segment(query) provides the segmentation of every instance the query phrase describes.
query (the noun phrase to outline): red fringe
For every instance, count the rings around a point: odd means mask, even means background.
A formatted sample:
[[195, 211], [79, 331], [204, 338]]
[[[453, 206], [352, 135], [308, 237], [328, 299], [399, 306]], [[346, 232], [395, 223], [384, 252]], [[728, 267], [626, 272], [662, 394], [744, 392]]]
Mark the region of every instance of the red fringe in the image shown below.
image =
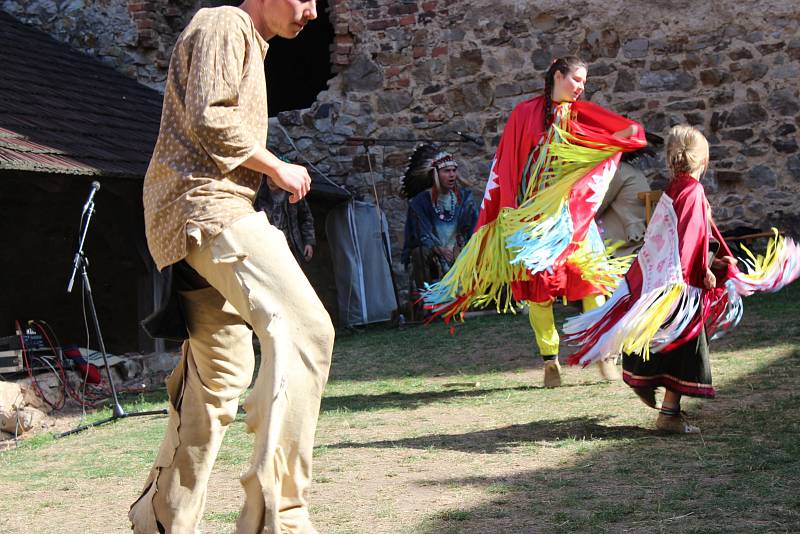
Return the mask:
[[569, 365], [578, 365], [581, 359], [596, 343], [600, 337], [611, 329], [629, 310], [633, 302], [631, 295], [627, 295], [622, 298], [599, 320], [591, 327], [570, 337], [570, 342], [574, 344], [580, 344], [581, 348], [575, 353], [568, 357], [567, 361]]

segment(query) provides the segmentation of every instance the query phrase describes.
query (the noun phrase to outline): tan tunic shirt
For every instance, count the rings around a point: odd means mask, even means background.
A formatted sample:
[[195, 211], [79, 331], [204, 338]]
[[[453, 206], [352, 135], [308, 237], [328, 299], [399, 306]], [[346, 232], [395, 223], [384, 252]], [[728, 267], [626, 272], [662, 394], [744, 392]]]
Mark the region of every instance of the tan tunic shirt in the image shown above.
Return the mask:
[[614, 256], [618, 257], [634, 253], [642, 246], [645, 230], [645, 210], [644, 203], [638, 197], [638, 193], [651, 190], [644, 174], [635, 167], [625, 162], [620, 162], [620, 166], [611, 181], [602, 203], [597, 212], [596, 219], [601, 225], [603, 239], [615, 242], [621, 241], [625, 243], [614, 252]]
[[252, 204], [261, 179], [260, 174], [240, 165], [260, 147], [266, 147], [268, 120], [264, 61], [268, 45], [256, 30], [248, 14], [236, 7], [200, 9], [179, 37], [172, 54], [165, 91], [159, 136], [144, 182], [143, 196], [146, 234], [149, 248], [159, 270], [184, 258], [187, 252], [186, 226], [190, 223], [209, 236], [214, 236], [236, 220], [254, 212]]

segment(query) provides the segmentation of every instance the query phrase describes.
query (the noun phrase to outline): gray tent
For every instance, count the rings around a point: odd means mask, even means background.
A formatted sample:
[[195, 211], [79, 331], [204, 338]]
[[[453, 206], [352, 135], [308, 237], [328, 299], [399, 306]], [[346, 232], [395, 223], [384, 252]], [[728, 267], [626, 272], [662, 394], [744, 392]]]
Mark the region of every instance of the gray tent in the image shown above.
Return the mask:
[[332, 208], [326, 219], [326, 232], [331, 249], [337, 293], [338, 307], [340, 324], [347, 326], [361, 325], [390, 320], [397, 307], [397, 301], [392, 279], [388, 226], [385, 214], [373, 204], [352, 200]]

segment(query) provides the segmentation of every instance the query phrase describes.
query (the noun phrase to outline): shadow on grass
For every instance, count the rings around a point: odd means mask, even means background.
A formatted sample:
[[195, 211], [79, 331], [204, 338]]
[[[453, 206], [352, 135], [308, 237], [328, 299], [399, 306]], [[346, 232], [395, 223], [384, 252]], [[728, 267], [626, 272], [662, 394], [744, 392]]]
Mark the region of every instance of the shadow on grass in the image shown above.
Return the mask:
[[[354, 412], [392, 409], [407, 410], [416, 409], [426, 405], [450, 400], [474, 398], [504, 392], [521, 392], [537, 390], [545, 390], [544, 386], [523, 386], [488, 388], [484, 387], [476, 387], [472, 389], [457, 389], [443, 384], [443, 390], [408, 393], [394, 391], [380, 394], [363, 394], [332, 396], [323, 397], [321, 412], [342, 411]], [[602, 383], [598, 381], [578, 383], [564, 384], [561, 388], [584, 387]], [[465, 387], [459, 383], [458, 387]]]
[[[420, 485], [449, 487], [470, 486], [486, 492], [483, 504], [446, 510], [431, 515], [413, 531], [425, 534], [494, 532], [498, 533], [581, 532], [800, 532], [800, 394], [796, 393], [800, 370], [800, 354], [791, 352], [785, 357], [719, 389], [717, 399], [696, 421], [704, 431], [702, 435], [668, 436], [638, 427], [605, 427], [598, 418], [580, 418], [508, 427], [461, 435], [436, 435], [366, 444], [339, 444], [351, 447], [378, 447], [447, 448], [470, 452], [499, 452], [528, 441], [572, 438], [605, 440], [587, 448], [566, 465], [524, 471], [508, 476], [479, 476], [421, 481]], [[639, 409], [639, 404], [631, 399], [631, 410]]]
[[328, 446], [328, 448], [382, 448], [443, 449], [474, 453], [502, 453], [513, 447], [536, 442], [551, 442], [563, 440], [579, 440], [586, 441], [616, 438], [637, 438], [655, 434], [655, 431], [633, 426], [609, 426], [602, 423], [608, 418], [586, 417], [577, 417], [568, 419], [542, 420], [525, 424], [512, 425], [500, 428], [457, 434], [435, 434], [418, 437], [367, 442], [344, 442]]
[[[541, 363], [527, 317], [522, 313], [514, 315], [493, 315], [470, 318], [458, 325], [454, 335], [450, 335], [448, 327], [441, 323], [407, 328], [402, 330], [379, 326], [371, 327], [361, 334], [340, 335], [336, 342], [330, 377], [331, 381], [364, 381], [395, 378], [449, 376], [456, 373], [471, 374], [514, 371], [541, 367]], [[722, 339], [712, 344], [712, 350], [747, 350], [767, 347], [775, 343], [776, 330], [774, 318], [797, 314], [797, 304], [800, 300], [800, 283], [796, 283], [775, 294], [755, 295], [744, 300], [744, 319], [739, 327]], [[800, 337], [800, 321], [783, 320], [779, 333], [782, 338]], [[573, 305], [566, 306], [555, 305], [556, 322], [560, 329], [565, 317], [579, 312]], [[561, 347], [562, 359], [569, 351], [569, 347]]]

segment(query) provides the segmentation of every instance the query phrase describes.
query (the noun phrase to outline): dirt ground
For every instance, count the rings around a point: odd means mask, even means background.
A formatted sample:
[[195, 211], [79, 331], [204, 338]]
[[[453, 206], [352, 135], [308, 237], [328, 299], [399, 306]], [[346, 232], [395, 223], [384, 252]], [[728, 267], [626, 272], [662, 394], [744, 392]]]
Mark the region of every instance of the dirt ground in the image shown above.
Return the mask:
[[[314, 481], [309, 497], [311, 515], [321, 534], [375, 534], [607, 532], [800, 532], [800, 409], [797, 379], [800, 374], [800, 329], [790, 325], [780, 340], [762, 332], [765, 324], [755, 320], [739, 336], [716, 345], [712, 363], [719, 396], [715, 401], [687, 400], [682, 407], [703, 429], [701, 436], [663, 436], [653, 429], [655, 412], [643, 407], [622, 382], [603, 383], [594, 369], [568, 368], [561, 389], [543, 389], [541, 361], [530, 357], [524, 317], [513, 323], [496, 321], [474, 336], [435, 342], [440, 355], [436, 361], [416, 357], [434, 350], [424, 344], [409, 354], [409, 339], [400, 338], [393, 347], [383, 337], [344, 340], [322, 407], [314, 457]], [[0, 531], [5, 533], [130, 532], [125, 515], [130, 503], [137, 497], [166, 422], [166, 417], [130, 418], [79, 435], [19, 451], [12, 462], [0, 456]], [[210, 483], [202, 533], [232, 533], [243, 495], [237, 478], [247, 467], [251, 440], [238, 419], [231, 427]], [[57, 423], [58, 430], [74, 426], [80, 414], [72, 414]], [[382, 351], [385, 361], [375, 356], [375, 346]], [[506, 331], [511, 342], [496, 338]]]

